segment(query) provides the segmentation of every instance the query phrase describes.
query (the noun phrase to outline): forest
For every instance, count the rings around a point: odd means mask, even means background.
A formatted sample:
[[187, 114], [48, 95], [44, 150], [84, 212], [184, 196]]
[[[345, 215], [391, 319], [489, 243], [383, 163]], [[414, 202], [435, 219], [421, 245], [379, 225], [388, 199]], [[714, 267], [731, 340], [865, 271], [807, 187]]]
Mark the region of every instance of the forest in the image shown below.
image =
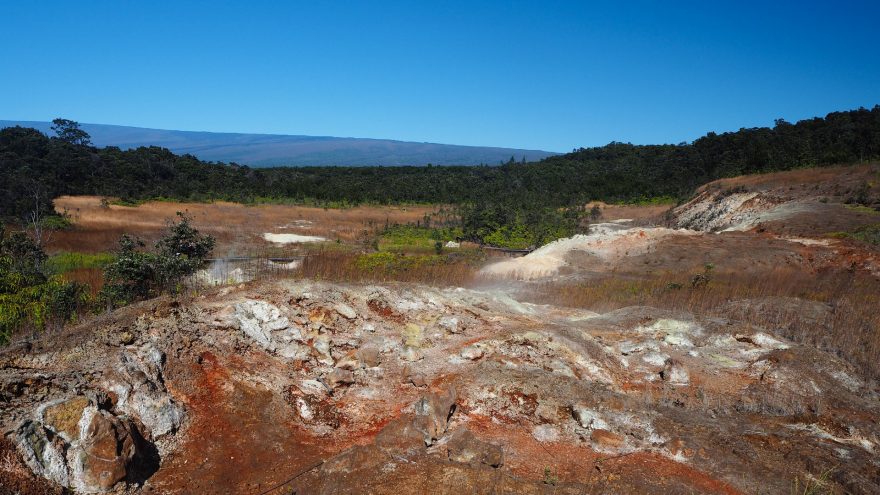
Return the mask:
[[160, 198], [197, 201], [227, 200], [245, 203], [270, 202], [292, 202], [341, 207], [363, 203], [438, 203], [460, 205], [466, 235], [481, 242], [491, 233], [527, 231], [527, 237], [537, 243], [573, 230], [571, 207], [595, 200], [620, 203], [685, 198], [699, 185], [722, 177], [880, 159], [880, 104], [870, 109], [862, 108], [791, 123], [778, 119], [772, 128], [751, 128], [719, 134], [711, 132], [688, 144], [638, 145], [616, 142], [528, 163], [514, 161], [498, 166], [295, 167], [251, 168], [243, 165], [205, 162], [191, 155], [177, 155], [164, 148], [151, 147], [123, 150], [115, 147], [95, 148], [75, 122], [56, 119], [58, 137], [50, 137], [34, 129], [16, 127], [0, 130], [0, 218], [20, 219], [38, 209], [51, 213], [51, 199], [60, 195], [83, 194], [116, 197], [127, 203]]

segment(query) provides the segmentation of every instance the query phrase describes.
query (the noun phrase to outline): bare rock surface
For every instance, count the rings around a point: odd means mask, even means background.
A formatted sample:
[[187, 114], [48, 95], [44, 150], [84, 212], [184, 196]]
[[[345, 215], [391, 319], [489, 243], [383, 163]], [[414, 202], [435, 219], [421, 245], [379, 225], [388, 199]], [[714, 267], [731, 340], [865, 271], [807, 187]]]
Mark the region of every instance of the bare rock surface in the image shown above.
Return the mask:
[[213, 292], [182, 306], [162, 299], [123, 309], [47, 341], [35, 340], [26, 352], [7, 350], [0, 353], [1, 424], [21, 463], [47, 483], [84, 492], [254, 494], [277, 487], [288, 493], [646, 493], [787, 493], [796, 477], [830, 471], [828, 486], [852, 493], [878, 493], [879, 410], [877, 385], [860, 379], [847, 363], [828, 353], [787, 340], [777, 327], [638, 306], [598, 314], [564, 307], [521, 303], [503, 292], [434, 288], [405, 284], [380, 286], [287, 280]]

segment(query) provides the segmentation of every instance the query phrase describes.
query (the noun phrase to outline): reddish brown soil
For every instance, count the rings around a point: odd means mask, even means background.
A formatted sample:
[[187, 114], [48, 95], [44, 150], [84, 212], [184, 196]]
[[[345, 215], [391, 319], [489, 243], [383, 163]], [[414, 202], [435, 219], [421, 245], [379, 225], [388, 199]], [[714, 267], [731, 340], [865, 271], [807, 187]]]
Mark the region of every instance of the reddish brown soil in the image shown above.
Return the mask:
[[5, 438], [0, 437], [0, 495], [41, 495], [60, 494], [64, 493], [62, 488], [56, 486], [44, 479], [34, 476], [21, 460], [13, 444]]
[[291, 424], [278, 423], [278, 419], [285, 416], [272, 393], [252, 387], [231, 378], [223, 363], [217, 356], [206, 352], [201, 355], [201, 363], [180, 365], [189, 367], [187, 379], [193, 380], [192, 384], [171, 382], [179, 387], [178, 392], [189, 389], [185, 397], [192, 420], [187, 429], [181, 452], [186, 454], [163, 459], [163, 469], [149, 481], [149, 487], [159, 493], [186, 493], [248, 494], [257, 493], [285, 481], [292, 473], [304, 468], [325, 456], [329, 446], [323, 445]]

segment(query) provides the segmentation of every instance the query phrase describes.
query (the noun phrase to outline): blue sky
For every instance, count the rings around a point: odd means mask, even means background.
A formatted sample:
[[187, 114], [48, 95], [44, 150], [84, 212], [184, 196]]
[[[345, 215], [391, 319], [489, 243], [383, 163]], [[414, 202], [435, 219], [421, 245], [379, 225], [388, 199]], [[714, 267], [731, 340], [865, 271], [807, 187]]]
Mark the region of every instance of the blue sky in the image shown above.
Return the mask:
[[7, 1], [0, 9], [0, 119], [45, 120], [60, 116], [80, 121], [172, 129], [368, 137], [474, 145], [490, 145], [565, 151], [615, 140], [637, 143], [674, 143], [693, 140], [706, 132], [770, 125], [779, 116], [790, 121], [880, 103], [880, 52], [877, 35], [880, 2], [741, 1], [721, 2], [452, 1], [432, 2], [133, 1]]

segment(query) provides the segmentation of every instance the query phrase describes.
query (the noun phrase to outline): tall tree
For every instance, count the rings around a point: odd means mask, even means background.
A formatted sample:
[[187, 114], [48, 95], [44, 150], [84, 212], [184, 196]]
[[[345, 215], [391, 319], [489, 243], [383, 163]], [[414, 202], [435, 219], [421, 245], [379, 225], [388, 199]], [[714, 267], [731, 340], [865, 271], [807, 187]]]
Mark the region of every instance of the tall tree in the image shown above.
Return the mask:
[[58, 139], [76, 145], [90, 145], [91, 143], [89, 134], [80, 128], [80, 123], [67, 119], [57, 118], [53, 120], [52, 130], [56, 132]]

